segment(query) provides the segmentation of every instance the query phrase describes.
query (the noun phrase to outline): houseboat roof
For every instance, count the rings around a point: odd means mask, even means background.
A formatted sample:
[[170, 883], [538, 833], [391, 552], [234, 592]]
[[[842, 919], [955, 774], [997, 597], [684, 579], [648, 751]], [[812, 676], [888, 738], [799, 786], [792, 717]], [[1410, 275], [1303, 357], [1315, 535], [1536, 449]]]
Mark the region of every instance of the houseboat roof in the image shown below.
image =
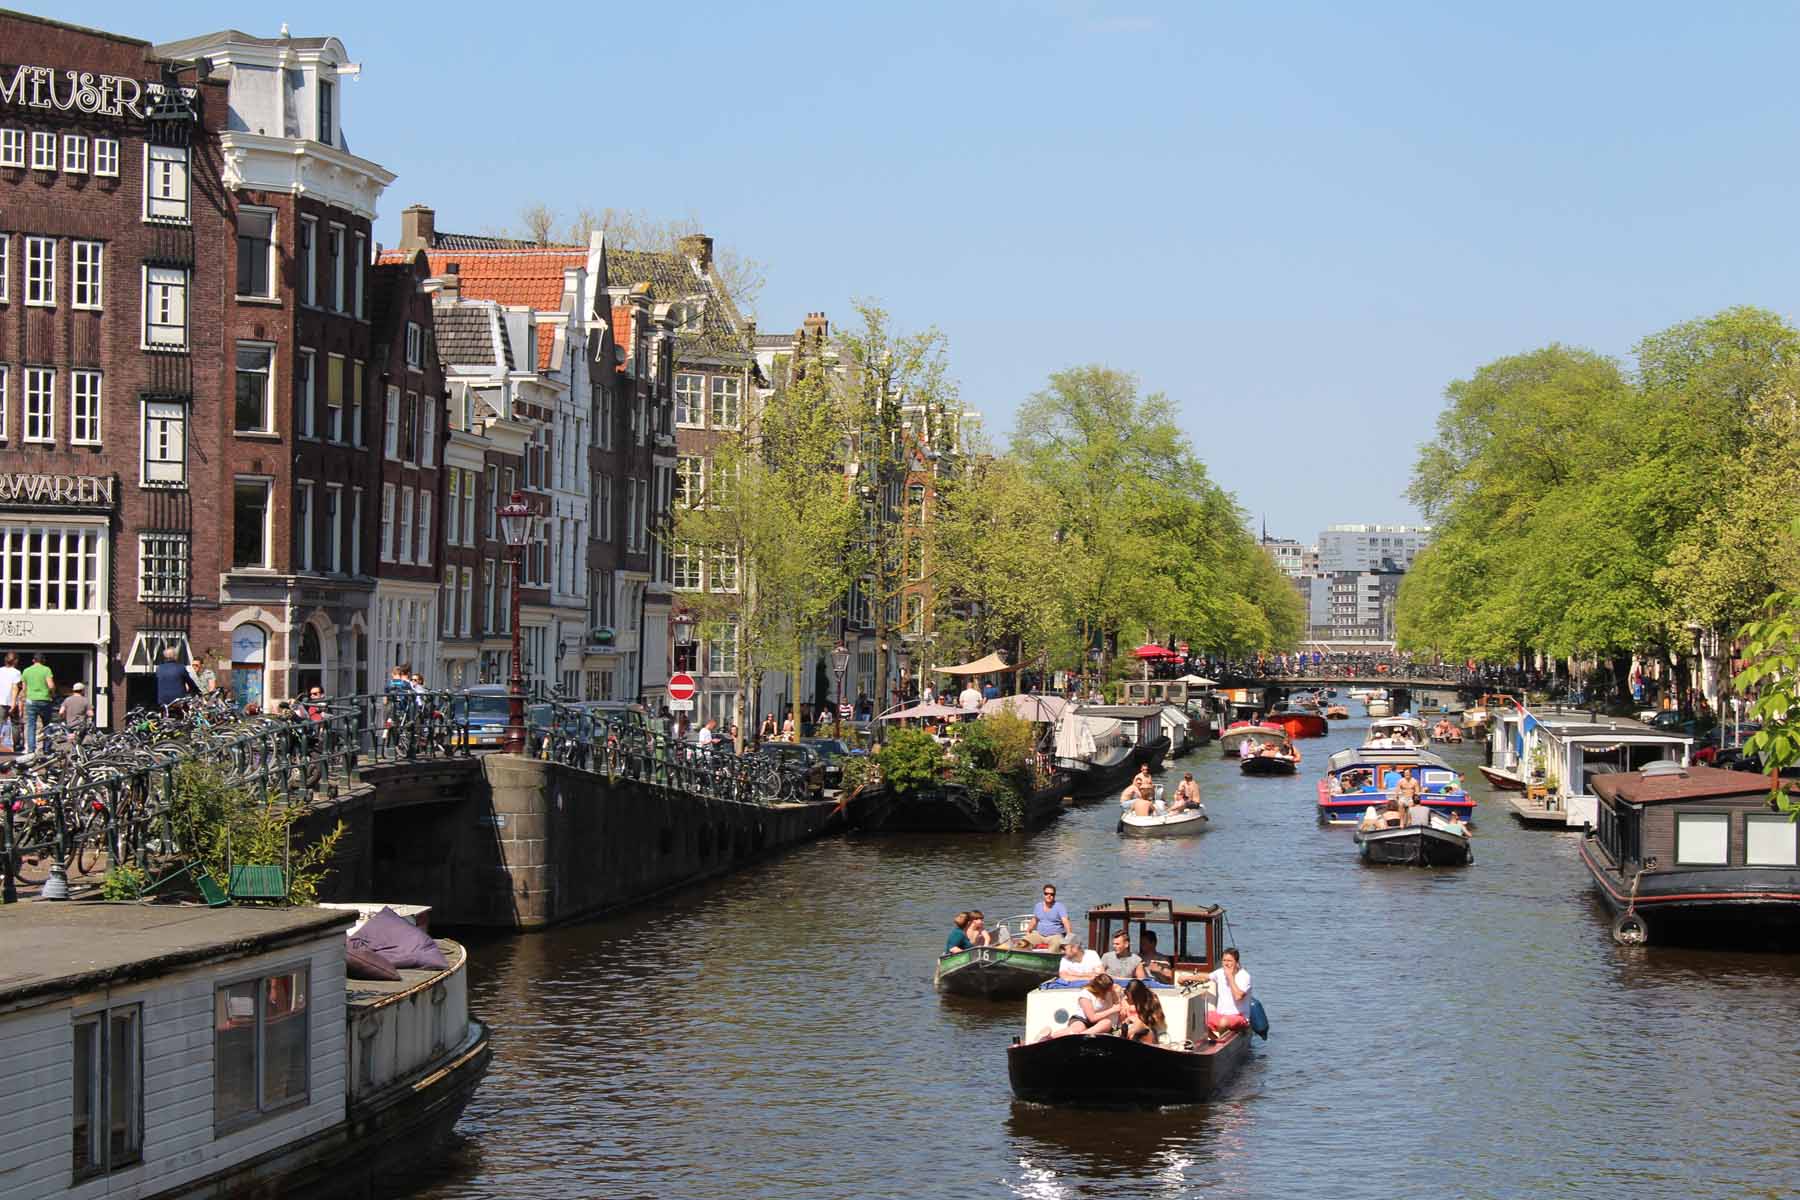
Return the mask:
[[0, 906], [0, 1011], [32, 1007], [59, 997], [128, 981], [152, 978], [194, 965], [243, 958], [292, 944], [308, 942], [352, 924], [356, 912], [311, 908], [220, 908], [167, 905], [124, 905], [42, 901]]
[[1328, 770], [1334, 772], [1350, 767], [1365, 765], [1390, 765], [1430, 767], [1452, 769], [1446, 761], [1435, 753], [1415, 748], [1358, 747], [1338, 751], [1331, 755], [1328, 761]]
[[1137, 720], [1160, 715], [1163, 707], [1161, 703], [1150, 705], [1110, 705], [1084, 706], [1076, 710], [1081, 715], [1126, 720]]
[[1644, 737], [1668, 741], [1685, 741], [1692, 740], [1681, 735], [1674, 735], [1629, 717], [1600, 715], [1588, 709], [1570, 710], [1531, 710], [1527, 713], [1537, 725], [1558, 738], [1615, 735], [1633, 737]]
[[1596, 775], [1591, 785], [1595, 793], [1607, 801], [1640, 805], [1698, 800], [1759, 799], [1768, 795], [1770, 788], [1768, 777], [1758, 774], [1697, 765], [1674, 770], [1659, 765], [1657, 769]]

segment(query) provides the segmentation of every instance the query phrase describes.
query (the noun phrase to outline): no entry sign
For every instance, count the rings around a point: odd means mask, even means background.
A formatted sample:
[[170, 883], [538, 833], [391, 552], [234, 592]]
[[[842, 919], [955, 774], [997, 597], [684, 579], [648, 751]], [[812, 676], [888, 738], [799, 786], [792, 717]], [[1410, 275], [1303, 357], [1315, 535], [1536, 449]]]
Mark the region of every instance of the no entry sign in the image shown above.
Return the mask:
[[695, 680], [689, 675], [685, 673], [676, 673], [670, 679], [667, 686], [668, 693], [671, 698], [677, 700], [690, 700], [697, 690]]

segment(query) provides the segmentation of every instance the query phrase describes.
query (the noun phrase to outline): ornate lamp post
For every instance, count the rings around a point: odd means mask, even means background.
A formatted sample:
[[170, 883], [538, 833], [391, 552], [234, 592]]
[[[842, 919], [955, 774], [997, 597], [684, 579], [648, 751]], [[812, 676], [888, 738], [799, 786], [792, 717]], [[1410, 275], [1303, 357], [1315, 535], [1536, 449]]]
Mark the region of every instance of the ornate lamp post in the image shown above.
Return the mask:
[[690, 669], [685, 652], [692, 646], [696, 621], [692, 612], [685, 608], [676, 608], [671, 617], [671, 624], [674, 645], [676, 649], [673, 665], [676, 671], [685, 671]]
[[831, 652], [831, 660], [836, 679], [837, 694], [834, 709], [834, 737], [841, 738], [842, 710], [844, 687], [844, 680], [850, 661], [850, 653], [844, 644], [838, 643]]
[[522, 669], [520, 614], [520, 597], [524, 548], [529, 539], [532, 523], [531, 509], [525, 504], [522, 492], [514, 491], [509, 504], [501, 507], [498, 514], [506, 542], [513, 549], [512, 582], [510, 602], [511, 637], [511, 672], [509, 680], [509, 720], [503, 752], [522, 756], [526, 749], [524, 681]]

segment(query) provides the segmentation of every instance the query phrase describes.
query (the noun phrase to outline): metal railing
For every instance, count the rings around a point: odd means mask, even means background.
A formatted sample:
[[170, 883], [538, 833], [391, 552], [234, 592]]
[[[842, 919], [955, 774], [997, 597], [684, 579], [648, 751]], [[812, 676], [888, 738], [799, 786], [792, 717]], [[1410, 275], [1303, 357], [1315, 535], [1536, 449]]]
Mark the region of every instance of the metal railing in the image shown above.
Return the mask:
[[[189, 762], [217, 765], [226, 784], [244, 790], [264, 805], [310, 803], [322, 794], [329, 799], [360, 781], [364, 768], [394, 763], [467, 759], [492, 738], [492, 714], [472, 719], [473, 699], [466, 691], [394, 692], [299, 702], [291, 713], [247, 717], [216, 705], [194, 704], [185, 715], [134, 711], [121, 731], [51, 727], [38, 754], [18, 757], [0, 773], [0, 901], [15, 898], [15, 878], [31, 884], [44, 880], [54, 867], [88, 874], [101, 864], [133, 863], [147, 871], [152, 858], [183, 854], [171, 816], [176, 809], [178, 769]], [[810, 785], [802, 770], [761, 754], [735, 754], [725, 742], [706, 747], [673, 740], [643, 723], [641, 714], [591, 708], [536, 694], [527, 698], [527, 752], [530, 757], [724, 802], [767, 805], [806, 799]]]

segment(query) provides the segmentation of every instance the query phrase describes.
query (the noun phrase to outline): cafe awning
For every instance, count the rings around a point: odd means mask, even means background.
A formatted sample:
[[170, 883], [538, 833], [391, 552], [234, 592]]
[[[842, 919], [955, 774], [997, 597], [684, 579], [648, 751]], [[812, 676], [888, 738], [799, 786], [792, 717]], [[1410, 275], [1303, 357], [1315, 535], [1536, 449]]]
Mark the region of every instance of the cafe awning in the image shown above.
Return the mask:
[[959, 665], [933, 668], [936, 673], [957, 676], [975, 676], [1007, 672], [1013, 669], [998, 652], [993, 652], [980, 659]]

